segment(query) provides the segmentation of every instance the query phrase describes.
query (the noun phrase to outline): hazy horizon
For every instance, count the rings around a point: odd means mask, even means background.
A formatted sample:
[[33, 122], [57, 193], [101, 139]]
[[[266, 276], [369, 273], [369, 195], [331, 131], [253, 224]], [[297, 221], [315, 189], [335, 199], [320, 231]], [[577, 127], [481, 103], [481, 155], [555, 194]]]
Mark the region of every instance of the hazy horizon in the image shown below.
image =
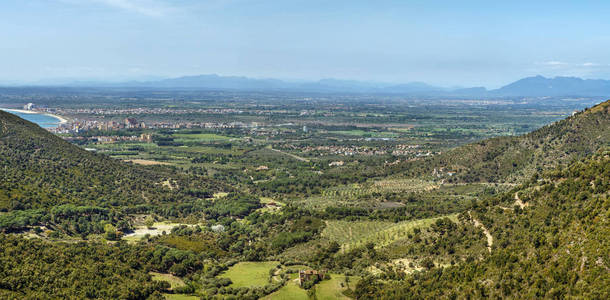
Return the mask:
[[610, 46], [610, 24], [604, 21], [610, 10], [610, 4], [602, 1], [573, 2], [555, 1], [492, 3], [481, 1], [464, 1], [457, 3], [442, 1], [380, 1], [373, 4], [359, 1], [295, 1], [288, 3], [269, 1], [230, 0], [194, 1], [145, 0], [26, 0], [3, 2], [0, 6], [0, 36], [5, 42], [0, 48], [0, 83], [17, 84], [67, 80], [102, 81], [151, 80], [201, 74], [308, 81], [327, 78], [392, 83], [422, 82], [443, 87], [463, 87], [480, 86], [496, 88], [527, 76], [571, 76], [594, 79], [610, 79], [610, 60], [606, 51]]

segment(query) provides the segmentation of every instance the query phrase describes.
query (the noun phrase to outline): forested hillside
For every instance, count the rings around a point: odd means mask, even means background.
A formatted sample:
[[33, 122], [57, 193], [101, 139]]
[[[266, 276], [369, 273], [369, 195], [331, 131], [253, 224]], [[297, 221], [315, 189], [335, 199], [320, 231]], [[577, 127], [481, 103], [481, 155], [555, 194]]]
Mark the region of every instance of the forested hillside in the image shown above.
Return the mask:
[[[402, 280], [362, 280], [355, 291], [361, 299], [438, 298], [460, 299], [469, 298], [571, 298], [608, 299], [610, 295], [610, 246], [608, 239], [610, 232], [609, 212], [610, 202], [610, 151], [606, 150], [582, 161], [575, 162], [568, 167], [547, 172], [541, 178], [536, 177], [514, 190], [499, 197], [478, 203], [468, 214], [481, 221], [491, 234], [493, 243], [490, 254], [475, 260], [467, 261], [445, 268], [433, 268], [429, 271], [415, 274]], [[456, 235], [462, 230], [458, 228], [450, 235]]]
[[0, 167], [3, 171], [0, 175], [0, 210], [6, 211], [24, 209], [50, 207], [65, 204], [108, 206], [131, 206], [141, 204], [153, 204], [174, 202], [189, 196], [204, 196], [210, 193], [209, 185], [196, 185], [185, 177], [167, 168], [158, 167], [154, 169], [128, 164], [97, 154], [86, 151], [59, 138], [34, 124], [8, 113], [0, 111]]
[[32, 123], [0, 110], [0, 193], [0, 211], [9, 212], [0, 216], [0, 230], [9, 231], [40, 223], [45, 223], [52, 219], [55, 224], [66, 223], [67, 227], [74, 227], [74, 222], [89, 223], [66, 231], [66, 233], [101, 232], [102, 222], [119, 223], [118, 215], [124, 213], [154, 211], [159, 214], [179, 216], [199, 199], [210, 197], [214, 190], [225, 188], [221, 183], [211, 184], [209, 180], [186, 175], [168, 167], [146, 167], [125, 163], [103, 155], [89, 152], [67, 142]]
[[426, 159], [404, 163], [392, 168], [391, 172], [405, 173], [412, 176], [433, 176], [446, 179], [447, 182], [517, 182], [543, 170], [547, 170], [563, 164], [564, 165], [592, 154], [601, 147], [610, 145], [610, 100], [609, 100], [565, 119], [543, 127], [528, 134], [516, 137], [498, 137], [459, 147], [442, 154]]

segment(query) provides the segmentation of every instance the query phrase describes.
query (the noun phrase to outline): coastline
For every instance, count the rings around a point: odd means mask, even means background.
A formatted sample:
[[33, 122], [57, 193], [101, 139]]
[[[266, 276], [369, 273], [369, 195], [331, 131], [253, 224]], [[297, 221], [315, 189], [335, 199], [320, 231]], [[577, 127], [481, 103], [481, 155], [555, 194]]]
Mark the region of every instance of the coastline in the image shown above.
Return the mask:
[[49, 113], [34, 111], [19, 109], [0, 108], [0, 110], [6, 111], [9, 112], [15, 112], [27, 114], [40, 114], [50, 116], [57, 119], [58, 120], [60, 125], [68, 122], [68, 120], [61, 116]]

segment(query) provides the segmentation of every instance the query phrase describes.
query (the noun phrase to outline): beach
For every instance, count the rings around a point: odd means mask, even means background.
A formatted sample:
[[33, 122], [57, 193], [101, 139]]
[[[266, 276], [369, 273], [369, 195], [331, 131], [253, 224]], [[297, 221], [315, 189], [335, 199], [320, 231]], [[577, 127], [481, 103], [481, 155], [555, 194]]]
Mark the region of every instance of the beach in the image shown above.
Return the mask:
[[53, 114], [44, 112], [34, 111], [28, 110], [18, 109], [0, 108], [0, 110], [1, 110], [9, 112], [13, 112], [25, 114], [37, 114], [46, 115], [55, 118], [59, 121], [59, 124], [64, 124], [68, 122], [67, 119], [64, 118], [60, 116]]

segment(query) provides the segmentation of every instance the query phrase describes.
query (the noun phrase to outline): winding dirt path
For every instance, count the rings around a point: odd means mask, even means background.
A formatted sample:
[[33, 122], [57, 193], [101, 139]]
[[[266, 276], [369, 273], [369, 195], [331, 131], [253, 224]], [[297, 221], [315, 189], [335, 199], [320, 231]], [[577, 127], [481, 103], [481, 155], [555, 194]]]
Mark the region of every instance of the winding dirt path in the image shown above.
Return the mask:
[[[514, 197], [515, 203], [514, 201], [513, 207], [515, 206], [519, 206], [522, 209], [529, 206], [529, 203], [525, 203], [519, 198], [518, 193], [519, 192], [515, 192]], [[510, 210], [513, 208], [507, 207], [501, 206], [497, 206], [504, 210]]]
[[491, 253], [491, 248], [493, 244], [493, 237], [488, 230], [481, 222], [476, 219], [475, 220], [471, 214], [471, 211], [468, 211], [469, 216], [470, 218], [473, 222], [475, 227], [477, 227], [481, 229], [484, 233], [486, 237], [487, 241], [487, 248], [490, 253]]
[[522, 209], [530, 205], [528, 203], [524, 203], [520, 198], [519, 199], [518, 192], [515, 192], [514, 198], [515, 200], [515, 204], [513, 205], [517, 205]]

